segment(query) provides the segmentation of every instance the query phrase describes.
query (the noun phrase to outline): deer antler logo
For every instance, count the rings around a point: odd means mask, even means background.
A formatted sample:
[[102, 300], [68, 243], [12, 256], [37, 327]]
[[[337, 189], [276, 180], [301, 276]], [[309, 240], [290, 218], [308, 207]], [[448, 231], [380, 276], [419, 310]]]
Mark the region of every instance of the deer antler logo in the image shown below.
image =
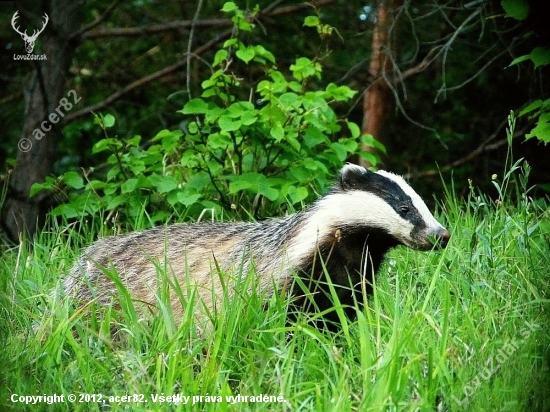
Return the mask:
[[16, 11], [12, 18], [11, 24], [14, 30], [19, 34], [20, 34], [25, 43], [25, 47], [28, 54], [32, 53], [35, 45], [35, 42], [39, 34], [43, 31], [49, 20], [48, 14], [44, 13], [44, 20], [42, 28], [39, 30], [34, 30], [32, 35], [30, 36], [27, 35], [26, 30], [23, 32], [20, 31], [18, 27], [16, 27], [16, 21], [18, 17], [18, 11]]

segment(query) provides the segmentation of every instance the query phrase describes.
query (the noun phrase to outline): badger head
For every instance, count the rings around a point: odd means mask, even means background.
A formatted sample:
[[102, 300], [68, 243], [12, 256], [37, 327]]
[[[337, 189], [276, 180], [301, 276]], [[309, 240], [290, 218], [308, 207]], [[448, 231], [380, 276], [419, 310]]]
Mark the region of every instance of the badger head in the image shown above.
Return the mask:
[[429, 250], [435, 247], [445, 247], [450, 239], [450, 233], [435, 219], [422, 199], [406, 182], [402, 177], [385, 171], [372, 172], [360, 166], [349, 164], [341, 169], [340, 177], [334, 191], [335, 197], [331, 200], [339, 203], [331, 205], [338, 208], [347, 215], [343, 217], [349, 224], [378, 230], [393, 238], [397, 244], [402, 244], [417, 250]]

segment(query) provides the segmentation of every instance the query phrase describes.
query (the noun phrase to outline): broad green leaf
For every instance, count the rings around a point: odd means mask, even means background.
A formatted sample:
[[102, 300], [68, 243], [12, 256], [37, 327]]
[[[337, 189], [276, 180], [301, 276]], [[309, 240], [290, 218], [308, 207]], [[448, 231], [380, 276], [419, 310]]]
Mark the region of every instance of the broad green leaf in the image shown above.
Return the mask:
[[121, 185], [121, 193], [129, 193], [134, 191], [137, 185], [138, 181], [138, 179], [134, 178], [130, 178], [132, 179], [129, 179]]
[[234, 176], [233, 180], [230, 184], [229, 190], [232, 194], [243, 190], [250, 189], [257, 189], [260, 178], [265, 176], [255, 172], [248, 172], [238, 176]]
[[176, 194], [178, 202], [188, 207], [189, 206], [195, 203], [201, 198], [201, 194], [190, 194], [180, 191]]
[[364, 134], [366, 135], [362, 135], [360, 139], [361, 141], [364, 145], [373, 147], [385, 154], [387, 153], [384, 145], [373, 137], [373, 136], [369, 134]]
[[225, 115], [220, 117], [218, 124], [221, 130], [221, 131], [228, 132], [238, 130], [241, 126], [241, 122], [238, 120], [234, 120], [231, 116]]
[[303, 160], [303, 166], [308, 169], [314, 171], [318, 170], [319, 166], [319, 162], [318, 162], [311, 158], [307, 158]]
[[536, 47], [531, 51], [530, 55], [530, 59], [534, 62], [535, 69], [540, 66], [544, 66], [550, 64], [550, 48], [546, 47]]
[[546, 112], [541, 115], [538, 120], [537, 125], [533, 128], [529, 134], [526, 134], [526, 139], [531, 139], [529, 138], [535, 137], [539, 140], [545, 143], [545, 144], [550, 143], [550, 112]]
[[315, 27], [319, 26], [320, 22], [318, 17], [316, 16], [307, 16], [304, 21], [304, 26], [309, 27]]
[[339, 143], [343, 145], [348, 153], [353, 153], [357, 150], [358, 146], [358, 142], [350, 138], [342, 138], [338, 140]]
[[219, 173], [223, 173], [223, 165], [219, 163], [219, 161], [211, 159], [206, 162], [209, 170], [212, 175], [218, 175]]
[[346, 101], [353, 97], [357, 92], [351, 89], [347, 86], [338, 86], [334, 83], [330, 83], [326, 88], [325, 94], [325, 98], [329, 98], [331, 97], [338, 101]]
[[76, 218], [78, 217], [87, 215], [87, 213], [80, 212], [75, 209], [71, 204], [63, 204], [54, 208], [50, 213], [53, 216], [63, 216], [68, 219]]
[[186, 103], [183, 108], [180, 112], [184, 114], [203, 114], [207, 113], [208, 109], [208, 104], [203, 100], [199, 98], [194, 98]]
[[115, 146], [120, 148], [122, 145], [117, 139], [113, 138], [107, 138], [99, 141], [95, 144], [94, 145], [92, 149], [92, 153], [98, 153], [106, 150], [110, 150]]
[[163, 129], [161, 130], [150, 140], [155, 142], [161, 140], [166, 136], [172, 135], [174, 134], [178, 134], [179, 131], [179, 136], [183, 135], [181, 134], [183, 133], [179, 130], [176, 130], [172, 131], [167, 129]]
[[301, 202], [305, 200], [308, 196], [308, 192], [307, 188], [303, 187], [299, 187], [291, 186], [288, 191], [288, 196], [289, 196], [292, 203], [292, 204], [296, 204]]
[[332, 150], [337, 154], [338, 158], [342, 163], [346, 160], [348, 152], [347, 151], [345, 146], [339, 143], [335, 142], [331, 144], [331, 146]]
[[236, 38], [232, 38], [227, 40], [226, 40], [223, 45], [223, 48], [228, 48], [237, 45], [239, 42], [240, 41]]
[[115, 117], [110, 114], [108, 114], [103, 117], [102, 121], [105, 128], [109, 128], [115, 125]]
[[200, 192], [203, 190], [211, 183], [210, 177], [206, 171], [202, 171], [192, 175], [190, 179], [187, 181], [186, 188], [197, 190], [195, 191]]
[[318, 129], [314, 127], [309, 126], [306, 130], [303, 138], [304, 142], [308, 147], [312, 148], [327, 141], [327, 137]]
[[233, 2], [225, 2], [221, 10], [222, 12], [226, 12], [227, 13], [236, 11], [238, 9], [237, 5]]
[[301, 98], [298, 94], [291, 92], [286, 92], [288, 93], [284, 93], [279, 97], [279, 101], [283, 106], [285, 108], [297, 108], [301, 106]]
[[174, 177], [168, 175], [164, 175], [152, 174], [149, 178], [152, 185], [161, 193], [165, 193], [169, 192], [177, 187], [177, 182]]
[[264, 196], [270, 200], [270, 201], [274, 201], [278, 199], [279, 194], [278, 190], [270, 186], [269, 183], [268, 179], [264, 176], [262, 175], [258, 183], [258, 193]]
[[300, 152], [301, 147], [300, 143], [297, 138], [297, 134], [294, 130], [294, 133], [287, 133], [285, 137], [285, 140], [297, 153]]
[[228, 111], [231, 117], [236, 118], [236, 117], [240, 117], [245, 113], [249, 111], [255, 111], [255, 109], [252, 103], [245, 101], [240, 101], [234, 103], [229, 106]]
[[[119, 184], [117, 183], [109, 183], [104, 187], [103, 191], [105, 195], [114, 195], [119, 189]], [[105, 196], [107, 198], [111, 196]], [[112, 170], [116, 168], [111, 169]]]
[[129, 147], [138, 147], [141, 140], [141, 136], [139, 135], [135, 135], [134, 137], [127, 140], [126, 141], [126, 146]]
[[347, 122], [348, 128], [350, 131], [351, 135], [353, 138], [357, 138], [360, 136], [360, 132], [361, 132], [359, 127], [356, 123], [348, 121]]
[[50, 176], [46, 176], [44, 182], [42, 183], [35, 183], [31, 185], [29, 197], [33, 197], [38, 193], [43, 190], [49, 190], [47, 191], [53, 190], [56, 186], [56, 180]]
[[128, 199], [128, 195], [118, 195], [120, 196], [111, 197], [108, 201], [106, 207], [107, 210], [111, 210], [116, 208], [122, 204], [127, 203]]
[[280, 141], [284, 138], [285, 132], [281, 124], [277, 123], [270, 129], [270, 135], [278, 142]]
[[302, 167], [294, 167], [290, 169], [290, 171], [291, 175], [300, 183], [305, 183], [310, 181], [312, 177], [312, 173], [311, 172], [308, 168]]
[[82, 176], [76, 172], [72, 171], [68, 171], [70, 172], [66, 172], [63, 176], [63, 180], [67, 186], [71, 187], [75, 189], [79, 189], [83, 187], [84, 186]]
[[539, 99], [531, 103], [522, 110], [520, 111], [519, 115], [522, 116], [528, 113], [538, 109], [542, 106], [543, 102], [543, 101]]
[[177, 147], [180, 142], [180, 139], [183, 134], [184, 133], [180, 130], [169, 131], [165, 129], [157, 134], [152, 140], [155, 141], [161, 140], [162, 149], [166, 151], [170, 151]]
[[251, 31], [255, 26], [256, 25], [252, 24], [244, 18], [242, 11], [238, 11], [236, 15], [231, 18], [231, 19], [236, 25], [239, 30], [247, 32]]
[[213, 149], [225, 149], [227, 148], [232, 149], [233, 147], [233, 143], [229, 136], [225, 133], [214, 133], [208, 136], [208, 146], [212, 148]]
[[530, 59], [530, 55], [523, 55], [513, 60], [509, 65], [509, 67], [520, 63], [522, 62]]
[[99, 180], [92, 180], [88, 182], [84, 190], [91, 191], [89, 190], [94, 191], [103, 189], [103, 188], [108, 184], [104, 182]]
[[188, 132], [191, 134], [197, 134], [199, 129], [198, 130], [198, 126], [196, 122], [190, 122], [188, 125]]
[[257, 112], [258, 111], [255, 110], [251, 111], [247, 111], [243, 113], [240, 120], [241, 120], [242, 125], [248, 126], [256, 122], [258, 118], [257, 116]]
[[506, 13], [507, 17], [511, 17], [517, 20], [524, 20], [528, 17], [530, 10], [529, 4], [527, 0], [502, 0], [501, 5]]
[[228, 54], [227, 50], [223, 49], [221, 49], [217, 51], [214, 58], [213, 65], [214, 67], [217, 66], [223, 61], [227, 58]]
[[275, 63], [275, 58], [273, 54], [262, 46], [263, 45], [257, 45], [255, 46], [254, 47], [255, 55], [263, 58], [271, 62], [271, 63]]
[[369, 152], [363, 151], [359, 153], [360, 157], [365, 160], [372, 165], [376, 165], [380, 163], [380, 158], [376, 154]]
[[544, 66], [550, 64], [550, 48], [546, 47], [535, 47], [530, 54], [521, 56], [515, 59], [511, 62], [509, 66], [517, 64], [527, 60], [531, 60], [534, 63], [535, 69], [540, 66]]
[[322, 69], [320, 64], [309, 59], [304, 57], [301, 57], [296, 60], [296, 63], [290, 66], [290, 70], [293, 72], [293, 76], [296, 80], [301, 81], [306, 78], [315, 76], [320, 79], [320, 74]]
[[255, 56], [255, 52], [253, 47], [249, 47], [245, 48], [241, 48], [236, 51], [236, 56], [243, 61], [248, 64], [254, 57]]

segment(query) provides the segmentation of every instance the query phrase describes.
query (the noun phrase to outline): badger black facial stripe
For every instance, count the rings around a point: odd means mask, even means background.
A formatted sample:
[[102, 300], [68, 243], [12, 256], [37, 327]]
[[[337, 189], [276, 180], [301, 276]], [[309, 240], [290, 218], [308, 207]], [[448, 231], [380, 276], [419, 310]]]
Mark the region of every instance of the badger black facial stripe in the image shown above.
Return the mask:
[[404, 193], [408, 195], [421, 218], [421, 219], [430, 230], [437, 230], [444, 229], [434, 217], [429, 210], [424, 202], [416, 192], [412, 188], [402, 177], [389, 172], [383, 171], [378, 171], [377, 173], [393, 181], [400, 186]]
[[404, 202], [412, 199], [405, 192], [399, 183], [388, 177], [383, 174], [371, 172], [359, 166], [349, 164], [344, 167], [341, 173], [341, 190], [358, 190], [370, 192], [385, 200], [389, 204], [393, 204], [401, 201]]

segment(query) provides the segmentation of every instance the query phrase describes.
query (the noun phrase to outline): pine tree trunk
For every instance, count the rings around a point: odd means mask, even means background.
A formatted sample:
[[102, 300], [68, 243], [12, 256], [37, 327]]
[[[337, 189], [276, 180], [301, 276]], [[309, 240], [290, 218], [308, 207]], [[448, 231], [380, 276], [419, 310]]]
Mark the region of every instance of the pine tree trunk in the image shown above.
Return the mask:
[[[380, 0], [378, 4], [376, 21], [372, 39], [372, 52], [369, 67], [369, 78], [371, 82], [363, 97], [363, 111], [362, 134], [370, 134], [377, 140], [382, 142], [382, 133], [384, 122], [390, 107], [391, 91], [383, 76], [384, 72], [388, 73], [391, 67], [391, 62], [388, 57], [389, 49], [388, 34], [390, 23], [390, 0]], [[367, 167], [373, 166], [367, 160], [361, 158], [360, 165]], [[377, 150], [369, 146], [364, 146], [363, 150], [370, 152]]]

